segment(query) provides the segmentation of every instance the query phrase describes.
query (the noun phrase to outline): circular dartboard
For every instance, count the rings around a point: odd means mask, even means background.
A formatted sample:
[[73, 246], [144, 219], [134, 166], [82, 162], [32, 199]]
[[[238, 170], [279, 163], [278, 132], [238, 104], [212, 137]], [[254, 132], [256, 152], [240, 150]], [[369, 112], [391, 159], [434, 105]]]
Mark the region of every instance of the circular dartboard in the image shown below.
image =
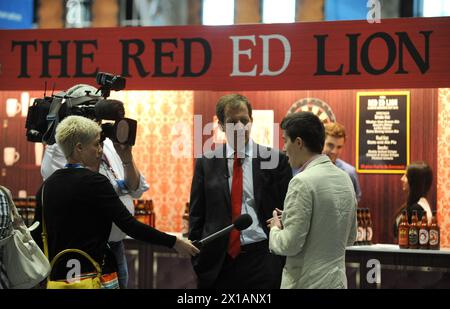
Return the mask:
[[323, 101], [317, 98], [305, 98], [297, 101], [292, 104], [287, 113], [287, 115], [297, 112], [304, 111], [312, 112], [314, 114], [319, 117], [320, 120], [325, 124], [329, 122], [336, 122], [336, 118], [330, 106]]

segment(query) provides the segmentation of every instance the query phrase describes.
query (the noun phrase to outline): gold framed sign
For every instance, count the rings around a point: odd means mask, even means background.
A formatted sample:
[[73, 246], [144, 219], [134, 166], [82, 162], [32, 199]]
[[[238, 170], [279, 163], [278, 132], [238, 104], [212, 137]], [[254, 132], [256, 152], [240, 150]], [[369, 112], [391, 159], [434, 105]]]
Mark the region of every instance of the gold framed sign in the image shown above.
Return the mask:
[[357, 92], [356, 140], [356, 168], [358, 173], [387, 174], [403, 174], [410, 161], [410, 91], [381, 91], [379, 92]]

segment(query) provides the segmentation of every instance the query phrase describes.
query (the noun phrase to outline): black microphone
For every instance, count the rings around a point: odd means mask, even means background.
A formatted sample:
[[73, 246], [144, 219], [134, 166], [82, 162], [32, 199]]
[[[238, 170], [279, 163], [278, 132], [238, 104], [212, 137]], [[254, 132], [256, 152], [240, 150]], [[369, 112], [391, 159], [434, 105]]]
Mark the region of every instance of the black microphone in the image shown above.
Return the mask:
[[99, 100], [95, 105], [95, 115], [97, 119], [112, 120], [118, 120], [124, 118], [125, 112], [124, 107], [122, 102], [118, 100], [106, 99], [102, 100]]
[[252, 223], [253, 221], [250, 215], [248, 214], [243, 214], [238, 217], [234, 222], [234, 223], [208, 236], [201, 240], [197, 240], [192, 243], [192, 244], [198, 248], [199, 248], [215, 239], [226, 235], [234, 228], [235, 228], [240, 231], [244, 230], [249, 227]]

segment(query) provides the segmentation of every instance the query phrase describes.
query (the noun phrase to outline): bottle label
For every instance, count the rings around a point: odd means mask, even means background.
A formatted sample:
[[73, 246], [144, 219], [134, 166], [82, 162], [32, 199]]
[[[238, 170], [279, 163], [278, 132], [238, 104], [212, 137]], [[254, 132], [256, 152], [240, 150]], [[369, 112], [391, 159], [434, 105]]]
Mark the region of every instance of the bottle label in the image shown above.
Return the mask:
[[399, 231], [399, 245], [403, 246], [407, 246], [408, 244], [408, 229], [406, 228], [400, 228]]
[[409, 231], [409, 245], [417, 245], [418, 243], [418, 233], [417, 229], [413, 228], [410, 228]]
[[432, 246], [434, 246], [438, 244], [439, 242], [439, 238], [438, 231], [436, 230], [430, 230], [429, 235], [429, 244]]
[[363, 236], [364, 229], [362, 227], [358, 227], [357, 232], [357, 237], [356, 241], [360, 242], [364, 240], [364, 234]]
[[136, 215], [135, 217], [137, 221], [142, 222], [140, 223], [146, 224], [145, 216], [141, 215]]
[[422, 245], [427, 245], [429, 240], [428, 230], [424, 229], [420, 229], [419, 234], [419, 244]]
[[373, 231], [371, 227], [367, 227], [367, 232], [365, 233], [367, 233], [366, 237], [367, 241], [370, 241], [368, 242], [372, 241], [373, 233]]

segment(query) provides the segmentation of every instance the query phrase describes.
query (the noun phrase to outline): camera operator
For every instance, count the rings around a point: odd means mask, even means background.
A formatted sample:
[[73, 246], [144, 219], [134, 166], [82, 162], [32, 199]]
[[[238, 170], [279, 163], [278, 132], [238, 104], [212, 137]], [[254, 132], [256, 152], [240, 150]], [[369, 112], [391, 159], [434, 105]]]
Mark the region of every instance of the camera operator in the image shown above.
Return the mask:
[[[137, 168], [134, 162], [132, 152], [132, 146], [118, 144], [113, 142], [107, 137], [103, 143], [103, 155], [99, 170], [99, 173], [107, 177], [110, 181], [121, 200], [133, 216], [134, 212], [133, 198], [137, 199], [141, 197], [143, 193], [150, 188], [144, 178]], [[126, 235], [114, 223], [109, 238], [109, 244], [117, 263], [117, 267], [119, 283], [121, 289], [127, 287], [128, 279], [128, 271], [123, 240]], [[63, 168], [67, 162], [65, 157], [60, 147], [56, 143], [46, 147], [41, 167], [41, 174], [44, 180], [45, 180], [57, 170]], [[72, 87], [67, 91], [67, 95], [74, 98], [84, 96], [88, 93], [92, 95], [96, 93], [97, 89], [92, 86], [83, 84], [79, 84]]]

